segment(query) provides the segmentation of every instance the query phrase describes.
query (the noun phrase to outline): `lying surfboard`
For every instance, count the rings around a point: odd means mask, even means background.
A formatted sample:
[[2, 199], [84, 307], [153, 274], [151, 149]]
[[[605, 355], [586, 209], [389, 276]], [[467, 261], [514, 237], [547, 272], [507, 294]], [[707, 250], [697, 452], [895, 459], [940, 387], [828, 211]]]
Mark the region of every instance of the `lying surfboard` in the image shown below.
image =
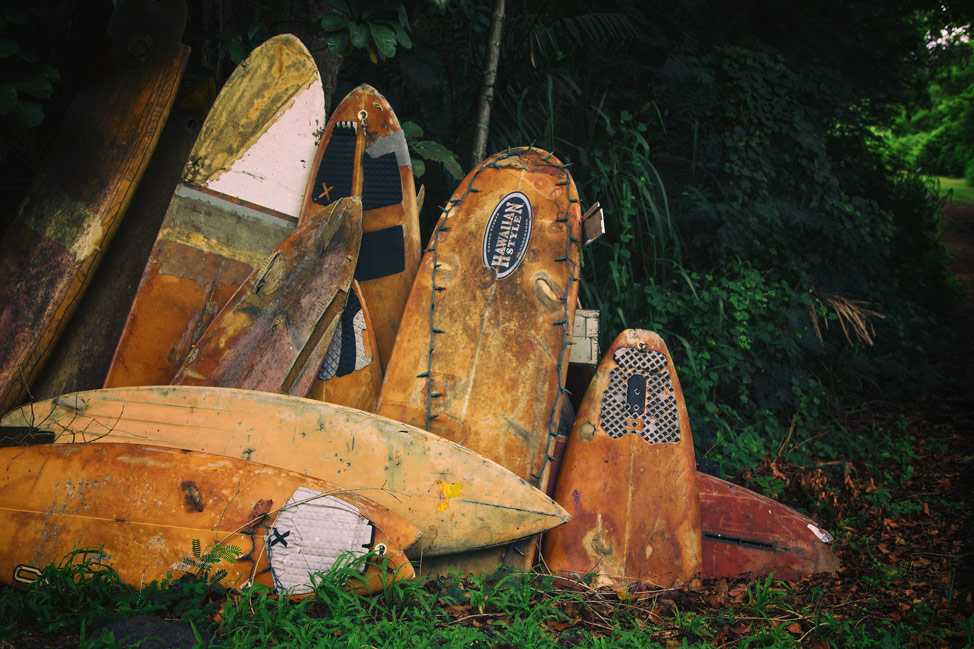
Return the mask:
[[418, 268], [421, 252], [416, 194], [409, 153], [403, 131], [390, 105], [380, 93], [370, 86], [363, 84], [352, 91], [334, 110], [324, 130], [314, 163], [316, 171], [305, 192], [302, 221], [320, 207], [347, 196], [361, 196], [363, 207], [363, 237], [356, 277], [373, 321], [380, 359], [387, 359], [391, 351], [403, 309]]
[[215, 85], [212, 78], [207, 78], [177, 100], [145, 172], [146, 182], [141, 182], [118, 230], [78, 308], [31, 389], [34, 399], [44, 399], [71, 392], [102, 387], [146, 263], [175, 188], [208, 110], [215, 98]]
[[259, 46], [230, 76], [209, 113], [183, 171], [145, 269], [105, 381], [105, 387], [168, 384], [208, 325], [257, 265], [295, 227], [316, 146], [315, 132], [322, 126], [324, 107], [322, 86], [313, 57], [295, 36], [279, 35]]
[[619, 588], [636, 581], [664, 588], [687, 583], [701, 572], [701, 533], [694, 454], [688, 417], [678, 377], [665, 344], [655, 333], [641, 330], [624, 330], [609, 347], [581, 404], [562, 459], [554, 496], [572, 515], [571, 522], [545, 535], [543, 557], [551, 572], [579, 576], [597, 572], [597, 584]]
[[188, 56], [188, 48], [182, 45], [156, 48], [144, 57], [106, 56], [96, 65], [86, 86], [76, 95], [51, 141], [32, 184], [0, 246], [0, 388], [0, 408], [6, 410], [21, 403], [85, 291], [132, 198], [169, 114]]
[[829, 547], [832, 537], [809, 518], [782, 504], [749, 490], [699, 471], [697, 478], [699, 488], [702, 540], [702, 577], [729, 577], [749, 573], [756, 578], [775, 572], [775, 577], [786, 580], [797, 580], [809, 574], [837, 571], [840, 562]]
[[23, 433], [8, 427], [51, 432], [58, 442], [89, 441], [147, 443], [248, 459], [316, 477], [355, 491], [418, 525], [423, 537], [410, 548], [410, 556], [441, 554], [508, 542], [549, 529], [568, 520], [564, 509], [509, 471], [469, 450], [413, 427], [358, 410], [317, 401], [256, 391], [183, 386], [158, 386], [108, 389], [76, 393], [25, 406], [4, 416], [0, 424], [9, 435]]
[[[575, 184], [566, 168], [551, 154], [535, 148], [521, 148], [494, 155], [475, 168], [460, 184], [435, 228], [403, 315], [398, 338], [386, 367], [377, 413], [426, 429], [492, 459], [534, 485], [544, 484], [549, 468], [550, 451], [557, 428], [569, 358], [569, 344], [578, 288], [580, 212]], [[493, 572], [503, 555], [495, 553], [474, 559], [443, 559], [471, 572]], [[503, 551], [517, 567], [529, 568], [533, 560], [534, 544]]]
[[202, 335], [172, 380], [173, 384], [231, 387], [306, 396], [325, 356], [343, 311], [351, 284], [361, 238], [361, 203], [359, 197], [348, 197], [320, 210], [290, 233], [248, 277]]
[[311, 386], [311, 398], [374, 413], [382, 378], [381, 368], [372, 320], [357, 281], [353, 281], [352, 289], [325, 357]]
[[36, 579], [42, 569], [77, 548], [97, 550], [124, 582], [136, 586], [167, 578], [165, 573], [198, 572], [202, 555], [218, 546], [240, 548], [240, 557], [216, 558], [205, 568], [212, 577], [221, 569], [227, 573], [219, 582], [226, 587], [258, 582], [294, 596], [311, 592], [309, 572], [326, 572], [337, 562], [375, 550], [383, 554], [361, 565], [362, 578], [354, 577], [349, 586], [367, 591], [379, 590], [396, 580], [413, 577], [414, 571], [402, 551], [419, 537], [417, 527], [359, 494], [342, 490], [331, 483], [278, 468], [216, 455], [152, 446], [111, 443], [47, 445], [0, 448], [0, 523], [7, 532], [0, 539], [0, 581], [9, 584]]

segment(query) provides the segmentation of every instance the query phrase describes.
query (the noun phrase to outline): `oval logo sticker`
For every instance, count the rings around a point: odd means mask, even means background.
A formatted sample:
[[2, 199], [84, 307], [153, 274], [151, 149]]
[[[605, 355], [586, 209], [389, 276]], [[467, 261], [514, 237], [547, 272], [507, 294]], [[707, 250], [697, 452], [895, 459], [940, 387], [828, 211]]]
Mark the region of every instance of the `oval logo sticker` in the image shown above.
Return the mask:
[[527, 248], [532, 229], [532, 218], [531, 205], [528, 199], [523, 193], [515, 192], [504, 197], [495, 208], [487, 224], [484, 236], [482, 252], [484, 265], [495, 271], [496, 279], [502, 279], [513, 273], [521, 261]]

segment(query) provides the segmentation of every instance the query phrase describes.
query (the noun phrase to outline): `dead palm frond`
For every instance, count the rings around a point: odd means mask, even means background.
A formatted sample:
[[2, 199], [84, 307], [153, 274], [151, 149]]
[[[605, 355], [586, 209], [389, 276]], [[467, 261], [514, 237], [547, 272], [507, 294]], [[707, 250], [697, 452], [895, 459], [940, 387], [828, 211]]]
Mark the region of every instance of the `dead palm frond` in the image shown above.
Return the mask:
[[[870, 308], [875, 305], [867, 302], [851, 300], [835, 294], [826, 294], [819, 291], [814, 291], [817, 299], [833, 310], [845, 337], [850, 346], [855, 346], [850, 332], [859, 341], [871, 346], [874, 342], [875, 332], [872, 322], [873, 318], [885, 319], [885, 315]], [[809, 305], [809, 314], [818, 339], [823, 340], [821, 329], [819, 325], [819, 316], [814, 305]], [[829, 329], [829, 319], [824, 318], [825, 328]]]

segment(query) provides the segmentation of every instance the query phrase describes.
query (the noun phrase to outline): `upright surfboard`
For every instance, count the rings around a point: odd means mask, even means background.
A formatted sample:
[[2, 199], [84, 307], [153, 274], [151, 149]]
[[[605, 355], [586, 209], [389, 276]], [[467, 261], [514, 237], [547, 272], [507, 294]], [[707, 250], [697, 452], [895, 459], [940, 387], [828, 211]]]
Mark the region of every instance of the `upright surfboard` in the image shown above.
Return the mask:
[[188, 48], [180, 45], [150, 50], [144, 59], [118, 53], [103, 58], [94, 68], [86, 86], [74, 98], [46, 152], [34, 180], [0, 246], [0, 378], [0, 409], [6, 410], [21, 403], [85, 291], [132, 198], [169, 114], [188, 56]]
[[363, 84], [352, 91], [334, 110], [323, 132], [314, 163], [316, 171], [305, 192], [302, 220], [309, 217], [317, 209], [343, 197], [361, 196], [363, 208], [363, 235], [361, 251], [355, 276], [361, 288], [363, 301], [370, 313], [381, 360], [389, 357], [408, 295], [418, 268], [421, 252], [416, 194], [410, 158], [404, 134], [395, 114], [386, 99], [371, 86]]
[[105, 387], [168, 384], [200, 336], [244, 280], [296, 225], [315, 153], [316, 133], [322, 126], [324, 109], [322, 86], [314, 60], [301, 42], [292, 35], [278, 35], [265, 42], [234, 70], [211, 109], [192, 150], [148, 260], [105, 381]]
[[582, 401], [564, 453], [555, 489], [555, 499], [573, 515], [569, 523], [544, 535], [543, 559], [553, 573], [573, 575], [599, 574], [597, 583], [623, 589], [629, 582], [641, 582], [664, 588], [687, 583], [701, 572], [701, 533], [695, 462], [690, 427], [680, 384], [669, 352], [659, 335], [644, 330], [626, 330], [610, 345]]
[[307, 396], [339, 322], [349, 293], [361, 238], [361, 203], [358, 197], [348, 197], [323, 208], [289, 234], [247, 278], [205, 331], [173, 378], [172, 384], [232, 387]]
[[327, 482], [282, 469], [238, 459], [155, 446], [104, 443], [0, 448], [0, 525], [8, 532], [0, 537], [0, 583], [32, 582], [48, 564], [60, 561], [76, 547], [99, 551], [124, 582], [138, 587], [148, 582], [199, 570], [200, 556], [218, 546], [240, 548], [240, 557], [213, 560], [208, 573], [226, 572], [220, 583], [229, 587], [253, 582], [274, 587], [280, 592], [295, 595], [311, 593], [309, 572], [326, 572], [345, 554], [361, 556], [370, 551], [381, 552], [386, 561], [373, 560], [363, 566], [362, 576], [349, 585], [372, 592], [396, 580], [413, 577], [414, 571], [402, 551], [419, 537], [417, 527], [372, 502], [367, 496], [345, 491]]
[[[475, 168], [460, 184], [436, 226], [406, 306], [394, 350], [387, 364], [377, 413], [427, 429], [501, 464], [534, 486], [543, 485], [549, 468], [550, 451], [557, 428], [569, 358], [569, 344], [578, 288], [580, 212], [575, 185], [567, 169], [552, 154], [535, 148], [518, 148], [492, 156]], [[505, 554], [517, 567], [530, 568], [535, 547], [531, 544], [477, 557], [443, 559], [471, 572], [493, 572]]]
[[702, 577], [730, 577], [748, 573], [755, 578], [774, 572], [776, 579], [797, 580], [804, 576], [822, 572], [832, 572], [839, 568], [839, 561], [829, 547], [832, 537], [812, 520], [785, 505], [744, 488], [704, 473], [698, 473], [702, 537]]
[[57, 442], [113, 442], [146, 443], [253, 460], [322, 479], [362, 494], [419, 526], [422, 538], [410, 548], [410, 556], [421, 557], [495, 545], [523, 538], [563, 523], [568, 517], [563, 508], [535, 488], [502, 467], [465, 448], [414, 427], [358, 410], [307, 399], [247, 390], [182, 386], [160, 386], [107, 389], [76, 393], [28, 405], [5, 415], [0, 423], [21, 442], [29, 441], [13, 428], [50, 432]]
[[310, 398], [371, 412], [375, 411], [382, 378], [382, 374], [373, 324], [358, 282], [353, 280], [352, 288], [324, 359], [311, 386]]

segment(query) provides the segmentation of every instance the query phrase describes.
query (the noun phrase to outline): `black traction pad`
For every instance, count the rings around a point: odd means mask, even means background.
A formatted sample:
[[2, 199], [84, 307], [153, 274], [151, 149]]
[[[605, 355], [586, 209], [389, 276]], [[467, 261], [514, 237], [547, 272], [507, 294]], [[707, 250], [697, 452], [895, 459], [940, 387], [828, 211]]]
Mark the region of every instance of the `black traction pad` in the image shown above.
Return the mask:
[[360, 325], [356, 327], [356, 319], [362, 311], [361, 304], [356, 293], [352, 291], [348, 296], [345, 306], [327, 352], [317, 375], [319, 380], [327, 380], [336, 376], [344, 376], [368, 365], [372, 360], [361, 348], [359, 331], [364, 325], [364, 315], [358, 319]]
[[400, 204], [403, 199], [402, 184], [396, 152], [390, 152], [383, 155], [375, 157], [365, 154], [363, 161], [363, 183], [362, 198], [364, 211]]
[[342, 198], [351, 196], [356, 140], [356, 124], [352, 122], [340, 122], [334, 126], [317, 171], [313, 201], [320, 205], [326, 205]]
[[355, 272], [355, 279], [361, 282], [397, 274], [405, 271], [404, 231], [402, 226], [394, 226], [389, 228], [363, 233], [358, 260]]
[[614, 357], [619, 366], [611, 371], [608, 385], [603, 396], [600, 414], [600, 425], [611, 438], [618, 439], [629, 433], [637, 434], [649, 443], [679, 442], [681, 438], [680, 422], [674, 390], [668, 369], [666, 356], [658, 351], [622, 347], [615, 352]]

